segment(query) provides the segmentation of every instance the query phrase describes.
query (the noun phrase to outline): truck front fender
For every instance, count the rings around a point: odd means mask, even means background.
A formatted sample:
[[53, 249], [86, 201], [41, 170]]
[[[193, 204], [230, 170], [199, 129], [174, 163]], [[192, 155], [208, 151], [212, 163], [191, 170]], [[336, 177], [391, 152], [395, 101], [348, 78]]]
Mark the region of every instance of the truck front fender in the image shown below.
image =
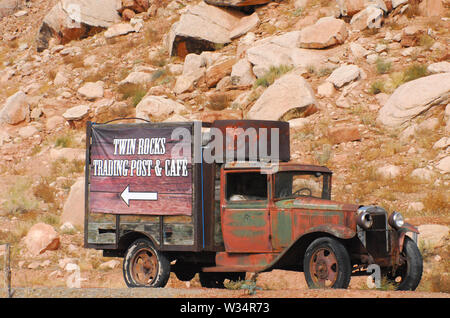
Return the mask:
[[417, 244], [417, 234], [419, 234], [419, 233], [418, 229], [414, 226], [408, 223], [404, 223], [404, 225], [397, 230], [399, 247], [399, 251], [402, 251], [403, 249], [404, 240], [407, 233], [407, 232], [411, 232], [415, 234], [413, 234], [413, 239], [416, 244]]
[[313, 227], [307, 230], [302, 236], [297, 239], [301, 239], [304, 235], [310, 234], [316, 232], [324, 232], [332, 235], [338, 238], [343, 239], [349, 239], [355, 236], [356, 232], [347, 226], [334, 224], [324, 224], [319, 226]]

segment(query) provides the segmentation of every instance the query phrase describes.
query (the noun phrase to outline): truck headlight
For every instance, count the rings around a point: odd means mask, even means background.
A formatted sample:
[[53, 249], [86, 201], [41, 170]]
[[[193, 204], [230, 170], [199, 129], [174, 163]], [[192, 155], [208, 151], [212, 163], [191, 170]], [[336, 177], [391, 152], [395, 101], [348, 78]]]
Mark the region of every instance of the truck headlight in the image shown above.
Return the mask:
[[404, 224], [404, 218], [401, 213], [394, 211], [390, 216], [388, 222], [393, 228], [397, 229], [401, 228]]
[[373, 224], [373, 220], [371, 214], [366, 211], [361, 211], [357, 216], [357, 224], [361, 227], [366, 230], [370, 228]]

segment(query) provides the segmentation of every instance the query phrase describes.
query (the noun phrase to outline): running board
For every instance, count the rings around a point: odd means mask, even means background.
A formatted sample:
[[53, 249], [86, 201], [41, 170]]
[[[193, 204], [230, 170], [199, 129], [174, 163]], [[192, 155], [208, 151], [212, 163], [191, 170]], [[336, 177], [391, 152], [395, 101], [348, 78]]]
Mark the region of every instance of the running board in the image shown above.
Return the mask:
[[216, 260], [216, 266], [212, 267], [208, 267], [201, 269], [205, 272], [259, 272], [264, 270], [272, 264], [272, 263], [277, 257], [280, 253], [236, 253], [220, 252], [216, 254], [215, 262]]
[[202, 268], [203, 273], [204, 272], [259, 272], [263, 270], [264, 270], [265, 266], [218, 266], [214, 267], [208, 267]]

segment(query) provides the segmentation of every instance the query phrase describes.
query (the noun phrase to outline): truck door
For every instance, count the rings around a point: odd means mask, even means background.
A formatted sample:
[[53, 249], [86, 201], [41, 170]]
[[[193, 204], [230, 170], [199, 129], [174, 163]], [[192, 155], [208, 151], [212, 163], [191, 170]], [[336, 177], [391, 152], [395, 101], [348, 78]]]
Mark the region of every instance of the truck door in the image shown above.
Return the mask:
[[222, 188], [221, 197], [221, 209], [222, 229], [225, 248], [226, 252], [250, 252], [255, 253], [271, 251], [270, 234], [270, 223], [268, 203], [268, 174], [261, 174], [258, 170], [250, 171], [229, 171], [223, 170], [221, 177]]

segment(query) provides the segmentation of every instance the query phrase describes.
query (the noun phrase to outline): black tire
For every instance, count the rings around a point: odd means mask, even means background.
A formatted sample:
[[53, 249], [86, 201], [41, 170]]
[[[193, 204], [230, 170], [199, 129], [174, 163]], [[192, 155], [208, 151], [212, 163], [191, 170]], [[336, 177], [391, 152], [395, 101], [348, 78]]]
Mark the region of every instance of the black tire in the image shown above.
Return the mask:
[[414, 291], [419, 284], [422, 276], [423, 268], [423, 261], [422, 256], [415, 242], [411, 238], [405, 237], [403, 248], [401, 255], [406, 261], [402, 266], [398, 267], [394, 274], [391, 269], [385, 270], [384, 277], [391, 283], [395, 286], [396, 290], [408, 291]]
[[201, 272], [200, 271], [199, 276], [200, 283], [202, 287], [211, 288], [224, 288], [224, 283], [225, 279], [228, 279], [232, 281], [245, 280], [245, 276], [246, 274], [245, 272], [241, 273], [242, 272], [232, 273], [210, 272]]
[[303, 261], [303, 267], [306, 281], [309, 288], [347, 288], [350, 282], [352, 269], [349, 255], [344, 245], [334, 238], [328, 237], [323, 237], [315, 240], [310, 244], [305, 253]]
[[130, 245], [125, 255], [123, 265], [123, 274], [125, 282], [128, 287], [163, 287], [166, 285], [170, 275], [170, 264], [167, 258], [161, 252], [157, 250], [149, 240], [145, 239], [138, 239]]

